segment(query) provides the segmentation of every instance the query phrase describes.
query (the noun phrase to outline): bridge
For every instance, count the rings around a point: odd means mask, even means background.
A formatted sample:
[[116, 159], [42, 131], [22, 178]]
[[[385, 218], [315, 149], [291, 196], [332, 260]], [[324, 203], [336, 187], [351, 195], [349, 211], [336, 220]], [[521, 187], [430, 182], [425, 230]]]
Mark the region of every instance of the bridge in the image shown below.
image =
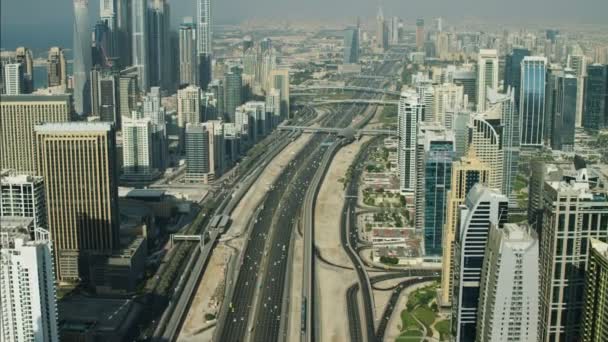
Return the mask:
[[[346, 131], [344, 128], [313, 127], [307, 126], [279, 126], [277, 129], [287, 131], [300, 131], [304, 133], [322, 133], [337, 134], [341, 134]], [[360, 129], [358, 130], [353, 130], [354, 136], [369, 135], [392, 135], [397, 136], [397, 130], [375, 129]]]
[[311, 105], [319, 105], [342, 104], [367, 104], [388, 105], [398, 105], [399, 101], [393, 100], [394, 101], [388, 100], [366, 99], [344, 99], [342, 100], [315, 100]]
[[384, 89], [366, 87], [352, 86], [303, 86], [298, 85], [290, 87], [295, 91], [304, 91], [325, 90], [348, 91], [352, 91], [372, 93], [378, 93], [386, 95], [395, 96], [400, 96], [401, 93], [399, 91], [395, 91]]

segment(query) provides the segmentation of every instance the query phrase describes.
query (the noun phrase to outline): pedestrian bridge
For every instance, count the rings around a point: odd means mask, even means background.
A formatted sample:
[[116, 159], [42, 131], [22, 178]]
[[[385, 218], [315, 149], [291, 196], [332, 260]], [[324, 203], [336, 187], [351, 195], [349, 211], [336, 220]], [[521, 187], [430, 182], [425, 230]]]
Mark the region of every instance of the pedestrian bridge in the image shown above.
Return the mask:
[[[339, 134], [345, 131], [345, 128], [318, 127], [302, 126], [279, 126], [278, 129], [285, 131], [300, 131], [306, 133], [319, 133]], [[359, 130], [355, 130], [355, 136], [370, 135], [397, 135], [397, 130], [373, 129], [361, 129]]]
[[290, 87], [294, 92], [303, 91], [327, 90], [346, 91], [352, 91], [372, 93], [378, 93], [386, 95], [395, 96], [400, 96], [400, 92], [391, 90], [375, 88], [354, 86], [305, 86], [298, 85]]

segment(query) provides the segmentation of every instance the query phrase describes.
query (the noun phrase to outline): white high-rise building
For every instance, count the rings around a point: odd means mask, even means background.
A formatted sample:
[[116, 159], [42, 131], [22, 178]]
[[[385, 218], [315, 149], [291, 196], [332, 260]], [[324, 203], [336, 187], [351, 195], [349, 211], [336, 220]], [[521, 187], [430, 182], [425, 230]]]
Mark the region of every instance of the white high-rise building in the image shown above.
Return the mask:
[[483, 114], [478, 114], [473, 117], [469, 125], [468, 142], [467, 151], [473, 149], [476, 156], [480, 161], [490, 168], [489, 187], [496, 189], [501, 189], [503, 176], [503, 146], [501, 142], [501, 134], [500, 117], [487, 112]]
[[29, 233], [25, 232], [19, 226], [7, 227], [4, 223], [0, 232], [0, 295], [0, 337], [1, 341], [22, 342], [54, 342], [59, 341], [58, 332], [58, 322], [55, 289], [54, 284], [55, 280], [49, 235], [46, 230], [39, 228], [35, 230], [35, 239], [31, 241]]
[[587, 74], [587, 61], [585, 55], [568, 55], [567, 60], [567, 64], [568, 68], [572, 69], [577, 79], [577, 86], [576, 109], [576, 127], [582, 127], [583, 113], [584, 91], [585, 81]]
[[177, 97], [178, 128], [185, 128], [188, 123], [201, 123], [201, 99], [202, 95], [200, 87], [192, 85], [188, 86], [178, 90]]
[[186, 128], [186, 173], [185, 180], [191, 182], [202, 182], [207, 185], [212, 182], [221, 175], [223, 171], [224, 153], [224, 134], [223, 123], [218, 120], [212, 120], [204, 123], [192, 124], [188, 124]]
[[124, 176], [133, 179], [146, 179], [154, 175], [152, 163], [152, 127], [150, 118], [136, 118], [122, 117], [122, 124], [123, 154], [123, 170]]
[[9, 95], [18, 95], [22, 93], [23, 87], [23, 74], [22, 65], [19, 63], [13, 63], [4, 65], [4, 79], [6, 94]]
[[489, 50], [483, 49], [479, 51], [477, 66], [477, 111], [482, 113], [486, 108], [486, 97], [488, 88], [497, 89], [499, 81], [499, 70], [497, 50]]
[[211, 0], [197, 0], [197, 29], [196, 33], [197, 43], [197, 51], [199, 55], [210, 55], [212, 52], [212, 13]]
[[426, 111], [425, 120], [427, 122], [434, 122], [442, 124], [442, 125], [447, 128], [445, 115], [447, 111], [466, 109], [466, 106], [464, 94], [464, 88], [463, 86], [450, 83], [446, 83], [434, 86], [433, 109], [432, 114], [429, 109]]
[[272, 124], [272, 128], [277, 127], [281, 120], [281, 98], [280, 93], [281, 95], [280, 89], [272, 88], [268, 93], [265, 98], [266, 106], [266, 110], [270, 115], [271, 120]]
[[1, 188], [0, 207], [0, 217], [18, 217], [33, 218], [33, 228], [46, 228], [46, 207], [44, 189], [44, 185], [42, 177], [16, 173], [11, 171], [3, 171], [0, 177]]
[[497, 190], [489, 188], [481, 184], [477, 184], [470, 190], [463, 204], [459, 209], [460, 227], [457, 231], [454, 248], [453, 296], [452, 305], [452, 330], [454, 334], [454, 341], [461, 342], [469, 342], [475, 340], [478, 317], [477, 313], [479, 304], [482, 267], [484, 261], [485, 251], [491, 225], [496, 225], [500, 230], [507, 221], [508, 211], [508, 199]]
[[513, 224], [505, 224], [503, 230], [494, 225], [490, 229], [490, 234], [486, 248], [481, 280], [477, 332], [477, 341], [494, 341], [498, 342], [519, 341], [537, 341], [538, 330], [539, 276], [538, 258], [539, 254], [539, 246], [538, 237], [530, 228]]
[[403, 92], [401, 95], [398, 108], [398, 134], [399, 138], [398, 159], [400, 186], [401, 193], [410, 195], [413, 197], [416, 185], [416, 149], [418, 124], [423, 114], [425, 106], [421, 103], [417, 94], [412, 92]]

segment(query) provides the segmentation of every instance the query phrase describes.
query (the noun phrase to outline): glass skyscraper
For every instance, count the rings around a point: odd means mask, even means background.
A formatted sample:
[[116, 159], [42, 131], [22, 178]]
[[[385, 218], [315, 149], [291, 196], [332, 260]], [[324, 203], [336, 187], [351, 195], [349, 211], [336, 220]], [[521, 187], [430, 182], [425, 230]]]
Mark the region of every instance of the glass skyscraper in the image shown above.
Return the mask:
[[425, 154], [425, 160], [424, 167], [425, 171], [424, 198], [424, 230], [425, 256], [442, 256], [442, 239], [447, 203], [447, 192], [450, 190], [452, 162], [454, 155], [454, 145], [453, 138], [447, 138], [441, 141], [429, 141], [428, 151]]
[[546, 57], [529, 56], [523, 59], [521, 66], [522, 70], [520, 90], [520, 102], [519, 106], [520, 110], [521, 146], [543, 146], [543, 129], [545, 122], [545, 92], [547, 61]]
[[583, 126], [587, 129], [599, 129], [608, 126], [608, 65], [594, 64], [587, 67], [587, 76], [585, 88], [584, 113], [583, 116]]
[[551, 143], [551, 148], [555, 150], [572, 151], [574, 147], [577, 94], [577, 79], [574, 75], [568, 74], [562, 74], [557, 77], [556, 87], [557, 85], [554, 107], [552, 111]]
[[74, 32], [74, 64], [73, 69], [74, 93], [74, 105], [76, 113], [81, 115], [90, 113], [91, 88], [90, 81], [90, 72], [92, 63], [91, 42], [92, 44], [89, 23], [88, 0], [74, 0], [74, 11], [75, 15]]
[[518, 104], [519, 102], [520, 93], [519, 90], [521, 82], [521, 63], [525, 57], [530, 56], [530, 52], [528, 49], [520, 48], [514, 48], [511, 53], [506, 56], [505, 64], [504, 79], [504, 84], [503, 88], [506, 90], [510, 87], [514, 89], [515, 103]]
[[345, 30], [344, 35], [344, 64], [349, 64], [358, 63], [359, 57], [359, 32], [358, 28], [350, 28]]

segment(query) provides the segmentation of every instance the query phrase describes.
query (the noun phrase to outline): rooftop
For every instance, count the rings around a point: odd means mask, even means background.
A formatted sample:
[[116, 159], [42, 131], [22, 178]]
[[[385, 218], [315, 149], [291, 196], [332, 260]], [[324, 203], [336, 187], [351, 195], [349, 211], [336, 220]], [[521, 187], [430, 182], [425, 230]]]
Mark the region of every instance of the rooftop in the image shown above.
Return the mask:
[[0, 95], [0, 103], [11, 102], [47, 102], [51, 101], [60, 102], [70, 102], [70, 94], [55, 94], [57, 93], [49, 94], [44, 94], [31, 94], [9, 95]]
[[90, 133], [107, 132], [112, 129], [112, 124], [108, 122], [63, 122], [59, 123], [47, 123], [40, 125], [35, 126], [35, 131], [41, 133], [62, 133], [66, 132], [73, 133]]

